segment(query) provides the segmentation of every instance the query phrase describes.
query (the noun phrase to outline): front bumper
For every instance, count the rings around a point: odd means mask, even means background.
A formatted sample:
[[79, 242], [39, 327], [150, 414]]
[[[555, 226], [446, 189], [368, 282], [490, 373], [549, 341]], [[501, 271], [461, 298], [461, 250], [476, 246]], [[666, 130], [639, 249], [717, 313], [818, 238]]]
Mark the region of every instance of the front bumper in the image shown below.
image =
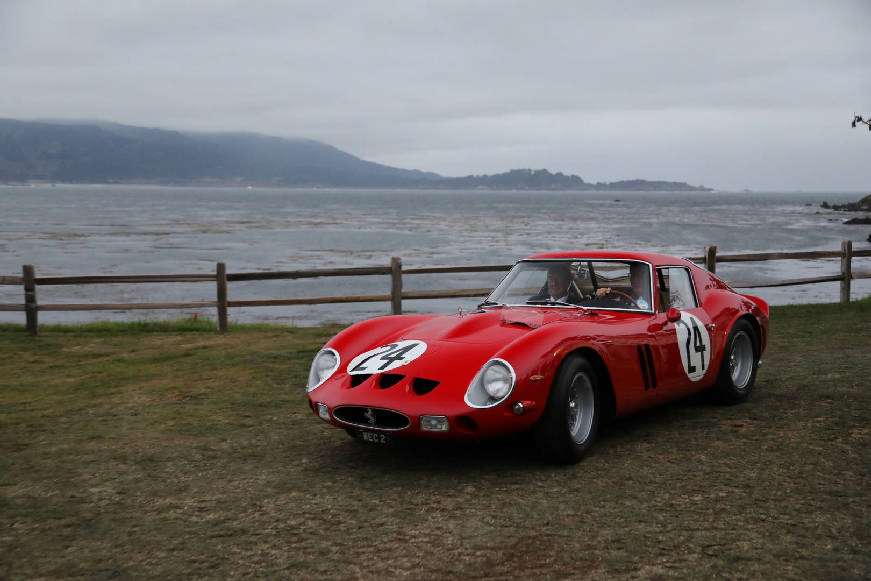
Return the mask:
[[389, 387], [383, 387], [385, 382], [377, 374], [351, 387], [351, 382], [332, 379], [308, 394], [311, 410], [323, 420], [337, 427], [390, 433], [402, 437], [421, 437], [435, 439], [465, 439], [509, 435], [527, 430], [537, 421], [544, 403], [519, 395], [524, 392], [516, 385], [514, 392], [502, 403], [490, 408], [471, 408], [463, 400], [467, 386], [440, 385], [435, 389], [424, 392], [416, 388], [417, 381], [410, 377], [399, 380], [388, 378]]

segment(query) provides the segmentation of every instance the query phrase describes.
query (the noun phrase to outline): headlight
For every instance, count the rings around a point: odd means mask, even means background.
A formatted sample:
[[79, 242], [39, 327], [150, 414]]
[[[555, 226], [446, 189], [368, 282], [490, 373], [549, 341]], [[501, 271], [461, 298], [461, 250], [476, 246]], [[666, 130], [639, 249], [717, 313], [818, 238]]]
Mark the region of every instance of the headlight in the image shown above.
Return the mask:
[[335, 350], [328, 348], [320, 351], [315, 357], [311, 366], [307, 387], [307, 391], [311, 391], [320, 385], [334, 373], [338, 369], [340, 360], [339, 355]]
[[485, 390], [493, 399], [500, 400], [509, 394], [513, 386], [513, 380], [511, 372], [505, 365], [494, 361], [485, 366], [482, 379], [482, 383]]
[[473, 380], [468, 389], [465, 398], [466, 403], [471, 407], [480, 408], [488, 408], [497, 405], [506, 399], [512, 391], [516, 380], [516, 375], [510, 364], [501, 359], [492, 359], [485, 364]]

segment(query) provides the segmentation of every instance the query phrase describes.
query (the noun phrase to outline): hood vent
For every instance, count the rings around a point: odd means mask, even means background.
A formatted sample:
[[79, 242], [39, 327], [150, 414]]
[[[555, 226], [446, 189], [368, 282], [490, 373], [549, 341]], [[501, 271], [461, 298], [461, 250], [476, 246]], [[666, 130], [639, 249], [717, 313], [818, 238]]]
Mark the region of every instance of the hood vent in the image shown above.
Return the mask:
[[415, 378], [412, 387], [413, 392], [418, 395], [424, 395], [432, 391], [439, 385], [438, 381], [431, 380], [419, 378]]
[[356, 387], [358, 386], [373, 376], [370, 374], [356, 374], [351, 376], [351, 387]]
[[401, 381], [406, 376], [395, 374], [382, 374], [378, 383], [378, 387], [382, 389], [386, 389], [392, 387]]
[[[394, 387], [407, 378], [407, 376], [396, 374], [385, 373], [375, 376], [371, 374], [355, 374], [350, 376], [350, 387], [353, 388], [360, 386], [372, 377], [376, 377], [375, 386], [379, 389], [385, 390]], [[441, 382], [422, 378], [412, 378], [411, 385], [412, 392], [420, 396], [427, 394], [434, 390]]]

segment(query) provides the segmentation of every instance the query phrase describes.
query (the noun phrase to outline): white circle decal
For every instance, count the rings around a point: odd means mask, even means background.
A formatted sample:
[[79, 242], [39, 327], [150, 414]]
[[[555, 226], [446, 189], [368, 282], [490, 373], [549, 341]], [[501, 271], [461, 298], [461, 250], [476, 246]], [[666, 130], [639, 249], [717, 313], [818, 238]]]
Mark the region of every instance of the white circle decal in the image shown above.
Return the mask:
[[348, 365], [347, 374], [372, 374], [386, 372], [409, 363], [424, 353], [427, 347], [425, 342], [413, 340], [406, 340], [388, 344], [363, 353], [354, 358]]
[[699, 318], [687, 312], [681, 312], [681, 319], [675, 323], [678, 346], [684, 370], [691, 381], [697, 381], [703, 378], [709, 366], [711, 354], [711, 346], [710, 337], [706, 328]]

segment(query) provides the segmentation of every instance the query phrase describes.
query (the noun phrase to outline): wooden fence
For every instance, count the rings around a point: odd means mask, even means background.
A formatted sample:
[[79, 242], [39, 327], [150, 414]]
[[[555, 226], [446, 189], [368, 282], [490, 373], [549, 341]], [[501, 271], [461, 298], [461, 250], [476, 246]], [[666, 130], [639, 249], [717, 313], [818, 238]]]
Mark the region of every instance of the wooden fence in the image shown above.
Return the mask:
[[[424, 274], [506, 272], [512, 265], [499, 265], [420, 268], [403, 269], [401, 259], [394, 256], [389, 266], [384, 266], [247, 273], [227, 273], [225, 263], [217, 262], [216, 274], [107, 275], [85, 276], [56, 276], [36, 277], [34, 265], [23, 265], [22, 276], [0, 276], [0, 285], [23, 285], [24, 304], [0, 304], [0, 311], [24, 311], [27, 332], [32, 335], [38, 334], [38, 312], [43, 311], [76, 311], [211, 308], [216, 308], [218, 329], [223, 333], [227, 329], [228, 309], [238, 307], [265, 307], [337, 303], [390, 302], [392, 314], [402, 314], [402, 300], [480, 297], [486, 296], [492, 288], [419, 291], [403, 291], [403, 277], [407, 275]], [[112, 284], [214, 282], [216, 286], [216, 301], [143, 303], [82, 303], [38, 304], [36, 291], [38, 286]], [[374, 276], [390, 276], [390, 293], [380, 295], [334, 296], [251, 300], [229, 300], [228, 282], [300, 279], [327, 277]], [[775, 281], [730, 281], [730, 285], [736, 288], [774, 287], [813, 284], [827, 282], [840, 282], [840, 302], [850, 302], [851, 279], [871, 278], [871, 272], [855, 272], [852, 267], [853, 258], [871, 257], [871, 250], [853, 252], [851, 240], [844, 240], [840, 251], [822, 251], [717, 255], [717, 246], [706, 246], [703, 256], [688, 259], [703, 264], [710, 272], [716, 272], [717, 263], [781, 260], [811, 260], [840, 258], [840, 273], [831, 276]]]

